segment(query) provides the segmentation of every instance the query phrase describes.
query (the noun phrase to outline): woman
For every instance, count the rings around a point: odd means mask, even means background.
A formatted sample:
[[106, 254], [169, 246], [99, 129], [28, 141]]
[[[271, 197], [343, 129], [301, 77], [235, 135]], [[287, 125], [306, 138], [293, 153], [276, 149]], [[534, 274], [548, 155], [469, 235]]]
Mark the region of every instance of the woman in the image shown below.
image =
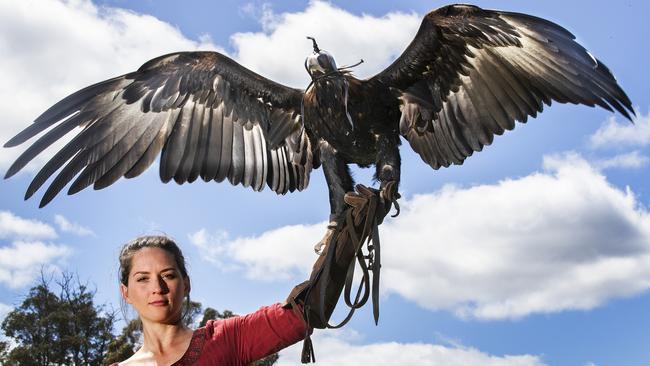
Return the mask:
[[[124, 245], [120, 254], [120, 288], [123, 299], [135, 308], [142, 322], [144, 339], [142, 347], [130, 358], [112, 366], [155, 365], [245, 365], [305, 338], [301, 359], [303, 363], [314, 361], [314, 354], [309, 337], [312, 328], [327, 328], [329, 319], [345, 284], [350, 287], [352, 278], [346, 278], [354, 259], [364, 260], [359, 246], [368, 240], [369, 228], [381, 221], [390, 209], [392, 203], [379, 200], [379, 191], [357, 185], [357, 192], [346, 193], [346, 202], [349, 206], [340, 225], [334, 228], [334, 236], [329, 239], [313, 267], [310, 279], [293, 288], [285, 303], [268, 306], [246, 316], [208, 322], [206, 326], [193, 331], [182, 324], [183, 301], [189, 298], [191, 283], [181, 251], [174, 241], [164, 236], [142, 236]], [[362, 306], [365, 300], [360, 301], [358, 293], [352, 310], [340, 326], [347, 322], [354, 309]], [[368, 273], [366, 269], [362, 282], [368, 292]]]
[[144, 344], [133, 356], [118, 365], [244, 365], [288, 346], [304, 338], [307, 328], [298, 311], [291, 310], [289, 306], [277, 304], [262, 308], [255, 312], [244, 316], [209, 322], [203, 327], [193, 331], [183, 325], [183, 303], [189, 296], [191, 285], [182, 252], [173, 240], [164, 236], [142, 236], [124, 245], [120, 254], [120, 290], [125, 301], [134, 307], [142, 321]]

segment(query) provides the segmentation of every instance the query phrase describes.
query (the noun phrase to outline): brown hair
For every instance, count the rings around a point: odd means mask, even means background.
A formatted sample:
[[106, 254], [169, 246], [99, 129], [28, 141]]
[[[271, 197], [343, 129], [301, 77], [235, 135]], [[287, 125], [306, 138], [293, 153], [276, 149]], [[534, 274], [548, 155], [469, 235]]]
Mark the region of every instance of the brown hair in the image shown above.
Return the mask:
[[[119, 280], [124, 286], [128, 286], [128, 281], [132, 266], [132, 259], [136, 252], [144, 248], [158, 248], [166, 251], [172, 255], [183, 278], [189, 278], [184, 256], [175, 241], [169, 237], [162, 235], [149, 235], [136, 238], [124, 244], [120, 252], [119, 259]], [[190, 298], [189, 293], [186, 297], [185, 309], [182, 317], [184, 322], [190, 311]]]
[[120, 282], [126, 286], [128, 285], [128, 277], [130, 273], [132, 264], [132, 259], [136, 252], [144, 248], [157, 248], [165, 250], [173, 256], [183, 278], [188, 278], [188, 274], [186, 269], [184, 257], [180, 249], [173, 239], [166, 236], [141, 236], [125, 244], [122, 248], [119, 256], [120, 270]]

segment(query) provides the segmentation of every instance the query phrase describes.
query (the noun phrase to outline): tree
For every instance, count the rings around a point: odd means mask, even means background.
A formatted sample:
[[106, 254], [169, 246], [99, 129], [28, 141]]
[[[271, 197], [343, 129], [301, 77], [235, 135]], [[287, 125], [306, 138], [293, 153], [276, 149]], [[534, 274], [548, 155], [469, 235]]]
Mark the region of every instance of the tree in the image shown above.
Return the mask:
[[201, 321], [199, 324], [200, 328], [201, 327], [205, 326], [208, 320], [215, 319], [226, 319], [231, 317], [238, 316], [229, 310], [226, 310], [222, 313], [210, 307], [207, 307], [203, 312], [203, 316]]
[[80, 283], [77, 277], [65, 272], [56, 282], [59, 290], [58, 295], [53, 292], [49, 281], [42, 275], [38, 284], [31, 288], [27, 296], [20, 306], [11, 311], [2, 322], [1, 328], [6, 336], [13, 339], [16, 346], [9, 350], [5, 347], [4, 354], [0, 360], [3, 365], [100, 365], [109, 343], [114, 338], [111, 332], [114, 321], [114, 313], [104, 311], [104, 307], [95, 305], [93, 299], [95, 293], [84, 284]]
[[[224, 317], [216, 310], [210, 307], [209, 307], [204, 310], [202, 319], [199, 324], [199, 328], [205, 326], [208, 320], [222, 318]], [[229, 313], [229, 310], [224, 311]]]
[[[185, 304], [183, 323], [188, 327], [196, 327], [195, 322], [197, 317], [202, 311], [202, 305], [200, 302], [190, 301], [186, 306]], [[201, 326], [203, 325], [198, 325]]]
[[124, 361], [133, 355], [140, 344], [140, 339], [142, 335], [142, 330], [140, 319], [133, 319], [124, 327], [120, 335], [115, 338], [108, 346], [107, 352], [103, 362], [104, 365], [110, 365], [114, 363]]
[[8, 342], [2, 341], [0, 341], [0, 362], [1, 360], [4, 364], [4, 361], [7, 357], [10, 350], [10, 348]]

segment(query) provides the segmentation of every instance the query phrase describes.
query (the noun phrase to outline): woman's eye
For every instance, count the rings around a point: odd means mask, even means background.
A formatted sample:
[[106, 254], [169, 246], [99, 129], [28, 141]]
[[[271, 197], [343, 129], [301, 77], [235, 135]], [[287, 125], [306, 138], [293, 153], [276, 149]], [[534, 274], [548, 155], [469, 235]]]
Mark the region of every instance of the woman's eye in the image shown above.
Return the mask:
[[173, 274], [166, 274], [168, 275], [164, 275], [164, 278], [169, 279], [173, 279], [177, 277]]
[[149, 279], [146, 277], [141, 277], [136, 280], [138, 282], [143, 282]]

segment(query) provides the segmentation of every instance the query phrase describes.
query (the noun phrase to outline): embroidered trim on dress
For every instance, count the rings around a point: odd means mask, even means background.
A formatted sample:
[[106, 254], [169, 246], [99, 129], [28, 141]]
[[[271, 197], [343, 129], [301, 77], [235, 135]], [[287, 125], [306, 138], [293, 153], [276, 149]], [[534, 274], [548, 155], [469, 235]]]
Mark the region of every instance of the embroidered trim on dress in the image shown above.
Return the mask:
[[196, 362], [199, 358], [201, 354], [202, 349], [206, 339], [205, 334], [206, 328], [202, 327], [195, 330], [192, 337], [190, 344], [188, 348], [181, 358], [171, 366], [184, 366], [191, 365]]

